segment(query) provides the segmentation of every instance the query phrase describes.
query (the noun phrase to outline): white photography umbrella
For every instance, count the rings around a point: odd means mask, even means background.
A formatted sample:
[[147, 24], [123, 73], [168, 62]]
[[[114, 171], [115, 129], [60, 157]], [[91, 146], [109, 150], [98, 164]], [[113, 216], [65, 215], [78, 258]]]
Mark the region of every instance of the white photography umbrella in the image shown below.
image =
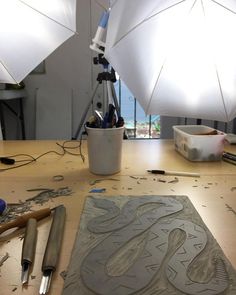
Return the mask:
[[76, 0], [1, 0], [0, 7], [0, 83], [18, 83], [49, 55], [60, 45], [74, 34], [76, 30]]
[[138, 100], [147, 114], [154, 114], [217, 120], [226, 122], [232, 120], [236, 115], [236, 40], [235, 36], [236, 28], [236, 0], [121, 0], [117, 0], [112, 3], [108, 26], [105, 55], [111, 64]]

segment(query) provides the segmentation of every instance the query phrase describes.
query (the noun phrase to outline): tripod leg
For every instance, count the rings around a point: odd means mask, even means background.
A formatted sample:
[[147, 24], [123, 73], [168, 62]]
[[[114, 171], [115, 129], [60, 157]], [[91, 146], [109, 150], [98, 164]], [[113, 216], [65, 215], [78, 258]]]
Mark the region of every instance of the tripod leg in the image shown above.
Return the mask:
[[104, 114], [108, 111], [109, 99], [107, 88], [107, 81], [103, 81], [103, 109], [102, 107], [103, 111], [103, 115]]
[[84, 112], [82, 116], [78, 127], [74, 137], [73, 136], [72, 140], [76, 140], [77, 139], [84, 124], [84, 122], [88, 113], [90, 107], [92, 103], [98, 87], [99, 86], [99, 82], [98, 81], [94, 89], [91, 97]]
[[114, 104], [117, 112], [117, 113], [118, 116], [122, 115], [120, 113], [120, 108], [117, 97], [116, 92], [114, 86], [113, 82], [112, 84], [111, 82], [111, 87]]

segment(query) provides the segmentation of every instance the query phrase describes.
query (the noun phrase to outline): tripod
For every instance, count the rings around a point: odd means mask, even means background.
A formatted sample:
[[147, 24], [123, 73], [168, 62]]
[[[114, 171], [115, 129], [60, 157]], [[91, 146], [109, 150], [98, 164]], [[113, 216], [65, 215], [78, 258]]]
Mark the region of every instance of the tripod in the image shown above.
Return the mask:
[[79, 123], [77, 130], [74, 137], [73, 136], [72, 140], [76, 140], [78, 137], [84, 125], [84, 122], [86, 118], [91, 105], [93, 104], [93, 101], [100, 83], [101, 85], [105, 80], [106, 84], [107, 96], [105, 100], [104, 99], [104, 104], [103, 108], [108, 110], [108, 105], [113, 102], [118, 116], [120, 116], [120, 109], [117, 98], [114, 86], [114, 84], [116, 80], [115, 72], [113, 68], [109, 71], [109, 64], [107, 60], [103, 57], [103, 54], [99, 54], [98, 57], [94, 57], [94, 64], [102, 64], [104, 69], [103, 72], [99, 73], [97, 77], [97, 82], [94, 88], [91, 96]]

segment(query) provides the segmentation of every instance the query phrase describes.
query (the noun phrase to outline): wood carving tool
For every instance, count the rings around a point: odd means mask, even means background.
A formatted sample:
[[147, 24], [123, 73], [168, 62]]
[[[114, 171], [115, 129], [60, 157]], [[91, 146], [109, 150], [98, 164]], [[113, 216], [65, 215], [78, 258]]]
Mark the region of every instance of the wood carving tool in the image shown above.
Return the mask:
[[51, 227], [43, 260], [42, 266], [42, 270], [43, 274], [40, 287], [39, 294], [46, 294], [48, 293], [53, 272], [56, 270], [57, 262], [59, 257], [64, 228], [65, 222], [66, 211], [65, 207], [62, 205], [55, 208], [55, 210]]
[[30, 218], [35, 218], [36, 220], [40, 220], [50, 215], [51, 213], [55, 208], [52, 209], [48, 208], [44, 208], [46, 209], [42, 209], [32, 212], [19, 216], [15, 219], [6, 223], [0, 224], [0, 234], [1, 234], [6, 231], [13, 228], [22, 228], [26, 226], [27, 222]]
[[33, 218], [30, 218], [27, 223], [24, 240], [22, 249], [22, 253], [21, 260], [22, 270], [21, 279], [22, 285], [27, 283], [29, 278], [29, 269], [33, 262], [35, 254], [36, 243], [37, 237], [37, 220]]

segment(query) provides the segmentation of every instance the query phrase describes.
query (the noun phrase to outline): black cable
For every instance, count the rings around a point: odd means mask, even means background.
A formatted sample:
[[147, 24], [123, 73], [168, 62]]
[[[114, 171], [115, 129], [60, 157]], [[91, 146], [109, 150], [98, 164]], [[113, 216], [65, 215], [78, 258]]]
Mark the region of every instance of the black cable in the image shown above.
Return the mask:
[[[82, 152], [82, 148], [81, 150], [82, 144], [82, 135], [84, 134], [81, 134], [79, 142], [79, 144], [75, 146], [66, 146], [67, 143], [73, 143], [76, 141], [72, 140], [64, 141], [63, 144], [55, 143], [59, 146], [64, 150], [65, 150], [65, 152], [71, 155], [79, 156], [77, 155], [81, 156], [81, 158], [84, 163], [85, 159], [85, 158]], [[68, 150], [78, 149], [76, 148], [79, 148], [79, 153], [74, 153]]]
[[21, 160], [17, 160], [14, 158], [21, 157], [23, 156], [24, 157], [30, 157], [32, 161], [33, 160], [34, 160], [36, 159], [32, 156], [28, 154], [17, 154], [9, 156], [6, 158], [14, 159], [15, 161], [16, 162], [29, 161], [29, 159]]
[[[44, 156], [48, 154], [53, 153], [60, 156], [64, 156], [67, 153], [71, 155], [78, 156], [80, 156], [83, 162], [85, 161], [85, 158], [83, 154], [81, 149], [82, 143], [82, 135], [81, 135], [79, 143], [75, 146], [71, 146], [65, 145], [70, 142], [75, 142], [71, 140], [65, 141], [61, 144], [57, 142], [56, 143], [62, 150], [63, 152], [61, 153], [54, 150], [50, 150], [46, 152], [39, 155], [40, 156], [34, 157], [29, 154], [17, 154], [5, 157], [0, 157], [0, 162], [4, 164], [11, 165], [15, 166], [13, 166], [5, 168], [0, 168], [0, 172], [7, 171], [5, 170], [10, 170], [22, 167], [37, 161], [38, 160]], [[17, 160], [14, 158], [20, 157], [24, 156], [22, 157], [27, 157], [30, 159], [25, 159]], [[74, 150], [76, 149], [79, 148], [79, 153], [74, 153], [69, 150], [75, 149]], [[23, 164], [21, 164], [16, 166], [14, 165], [15, 163], [22, 163]], [[27, 162], [25, 163], [21, 162]]]

